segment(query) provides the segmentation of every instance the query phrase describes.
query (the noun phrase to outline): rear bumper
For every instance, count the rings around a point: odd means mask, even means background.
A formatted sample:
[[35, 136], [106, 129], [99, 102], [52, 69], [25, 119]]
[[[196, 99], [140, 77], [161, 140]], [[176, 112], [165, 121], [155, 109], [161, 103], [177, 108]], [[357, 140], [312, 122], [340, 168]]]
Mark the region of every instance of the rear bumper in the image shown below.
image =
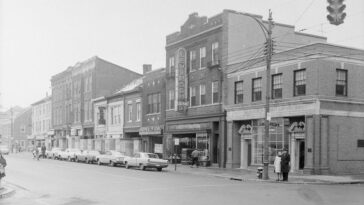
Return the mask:
[[145, 166], [145, 167], [150, 168], [164, 168], [168, 167], [168, 164], [159, 164], [151, 163], [147, 163]]

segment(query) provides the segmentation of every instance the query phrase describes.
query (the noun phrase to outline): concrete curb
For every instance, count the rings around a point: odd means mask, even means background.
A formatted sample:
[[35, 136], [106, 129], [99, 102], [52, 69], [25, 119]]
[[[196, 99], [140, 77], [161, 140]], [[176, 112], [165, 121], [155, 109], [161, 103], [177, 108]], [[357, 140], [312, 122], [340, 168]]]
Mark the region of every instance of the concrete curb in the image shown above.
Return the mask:
[[245, 181], [261, 183], [268, 183], [289, 184], [303, 184], [324, 185], [335, 185], [356, 184], [364, 184], [364, 180], [341, 181], [339, 182], [333, 181], [329, 181], [313, 179], [308, 179], [313, 181], [306, 181], [302, 179], [298, 179], [294, 177], [292, 177], [293, 181], [289, 181], [285, 182], [272, 180], [266, 180], [250, 178], [238, 177], [230, 175], [212, 174], [211, 173], [191, 172], [168, 170], [172, 173], [187, 174], [203, 176], [210, 177], [222, 178], [232, 180], [241, 181]]
[[14, 195], [16, 191], [13, 189], [9, 188], [5, 186], [3, 186], [0, 190], [0, 199], [9, 197], [13, 195], [13, 193]]

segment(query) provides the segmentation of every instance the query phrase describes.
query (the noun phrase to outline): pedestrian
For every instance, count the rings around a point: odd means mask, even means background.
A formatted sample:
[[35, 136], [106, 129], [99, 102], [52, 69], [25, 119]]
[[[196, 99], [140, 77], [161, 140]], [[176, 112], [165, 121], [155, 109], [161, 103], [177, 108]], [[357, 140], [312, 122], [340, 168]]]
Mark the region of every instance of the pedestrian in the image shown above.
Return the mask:
[[281, 152], [279, 151], [276, 156], [274, 162], [274, 171], [277, 175], [277, 180], [275, 181], [280, 181], [281, 175]]
[[283, 152], [281, 156], [281, 170], [283, 178], [282, 181], [288, 181], [288, 174], [290, 170], [290, 155], [288, 154], [288, 150], [289, 149], [285, 148], [284, 147]]
[[2, 178], [5, 177], [5, 168], [7, 164], [6, 161], [1, 152], [0, 153], [0, 189], [2, 188], [1, 181], [2, 183]]
[[46, 150], [46, 146], [43, 144], [41, 148], [42, 156], [44, 158], [46, 158], [45, 154]]
[[198, 169], [199, 164], [198, 159], [198, 158], [200, 154], [198, 150], [196, 148], [191, 154], [192, 161], [191, 168], [192, 168], [194, 164], [195, 164]]
[[33, 159], [35, 159], [39, 160], [39, 157], [40, 151], [38, 147], [35, 147], [33, 151]]

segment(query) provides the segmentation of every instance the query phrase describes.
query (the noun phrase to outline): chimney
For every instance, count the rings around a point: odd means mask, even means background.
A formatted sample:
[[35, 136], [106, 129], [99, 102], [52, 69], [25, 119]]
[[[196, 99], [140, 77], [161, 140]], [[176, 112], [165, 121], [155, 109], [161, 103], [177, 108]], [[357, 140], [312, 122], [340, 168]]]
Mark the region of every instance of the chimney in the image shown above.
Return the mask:
[[145, 74], [151, 71], [152, 71], [152, 65], [150, 64], [143, 64], [143, 74]]

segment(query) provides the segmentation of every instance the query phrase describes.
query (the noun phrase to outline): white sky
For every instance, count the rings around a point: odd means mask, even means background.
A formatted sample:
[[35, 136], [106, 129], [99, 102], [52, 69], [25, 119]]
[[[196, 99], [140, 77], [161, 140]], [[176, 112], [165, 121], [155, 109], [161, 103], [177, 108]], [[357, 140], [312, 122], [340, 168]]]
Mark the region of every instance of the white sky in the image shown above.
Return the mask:
[[344, 24], [337, 26], [330, 25], [326, 19], [327, 0], [160, 0], [15, 0], [0, 0], [0, 107], [6, 108], [17, 105], [25, 107], [45, 97], [46, 92], [50, 93], [50, 80], [51, 76], [65, 70], [68, 66], [72, 66], [95, 55], [119, 65], [141, 73], [143, 63], [153, 64], [153, 68], [165, 67], [165, 36], [179, 30], [181, 25], [186, 21], [190, 13], [197, 12], [201, 15], [209, 17], [222, 12], [223, 8], [262, 15], [267, 20], [268, 9], [272, 9], [274, 21], [296, 26], [296, 31], [303, 29], [308, 33], [327, 36], [329, 43], [339, 44], [364, 49], [364, 0], [345, 0], [347, 17]]

